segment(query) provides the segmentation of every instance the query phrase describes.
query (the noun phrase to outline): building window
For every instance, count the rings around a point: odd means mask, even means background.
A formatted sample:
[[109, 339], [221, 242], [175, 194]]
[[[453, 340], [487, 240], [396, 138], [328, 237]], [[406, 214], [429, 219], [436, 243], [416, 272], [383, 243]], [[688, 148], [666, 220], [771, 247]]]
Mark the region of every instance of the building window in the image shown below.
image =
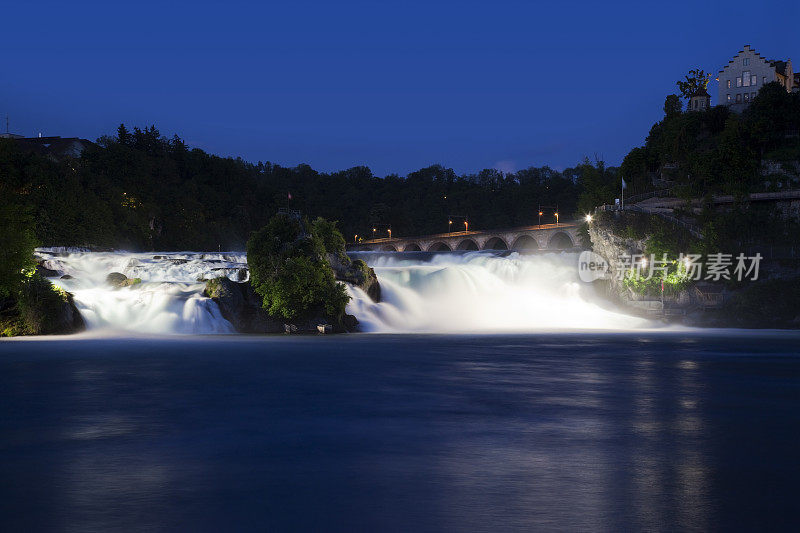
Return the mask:
[[752, 86], [756, 86], [757, 84], [757, 77], [756, 75], [752, 75], [751, 78], [751, 84]]
[[767, 81], [767, 79], [768, 78], [764, 77], [762, 79], [762, 85], [766, 85]]
[[747, 87], [750, 86], [751, 77], [750, 72], [751, 71], [744, 71], [743, 74], [743, 86]]
[[744, 58], [743, 61], [743, 65], [745, 66], [749, 66], [749, 58]]
[[754, 92], [752, 93], [751, 94], [751, 100], [754, 100], [756, 98], [756, 94], [758, 94]]
[[728, 89], [730, 89], [732, 84], [731, 81], [732, 80], [727, 80], [726, 84]]
[[742, 85], [742, 79], [741, 77], [737, 77], [736, 80], [736, 85], [737, 87], [741, 87]]
[[735, 102], [737, 103], [741, 103], [742, 101], [742, 95], [740, 94], [736, 94]]
[[729, 105], [732, 101], [732, 98], [730, 94], [727, 94], [727, 102]]

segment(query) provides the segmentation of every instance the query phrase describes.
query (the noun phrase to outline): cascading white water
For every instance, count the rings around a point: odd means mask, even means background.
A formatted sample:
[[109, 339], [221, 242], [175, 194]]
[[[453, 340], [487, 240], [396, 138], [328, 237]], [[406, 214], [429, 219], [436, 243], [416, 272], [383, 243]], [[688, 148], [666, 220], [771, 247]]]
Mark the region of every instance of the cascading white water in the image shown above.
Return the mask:
[[359, 288], [349, 288], [352, 298], [347, 311], [357, 317], [366, 331], [389, 332], [514, 332], [573, 329], [619, 330], [651, 326], [649, 321], [611, 311], [599, 305], [590, 286], [577, 280], [577, 254], [558, 254], [524, 255], [513, 253], [503, 257], [486, 252], [472, 252], [464, 254], [439, 254], [431, 256], [424, 254], [359, 254], [376, 272], [382, 288], [382, 302], [375, 304]]
[[[576, 274], [577, 257], [573, 254], [520, 255], [513, 253], [503, 257], [483, 251], [463, 254], [356, 254], [375, 269], [382, 289], [382, 302], [376, 304], [360, 289], [348, 287], [351, 298], [347, 312], [357, 317], [364, 332], [519, 332], [573, 329], [624, 330], [649, 326], [648, 321], [611, 311], [595, 303], [590, 286], [578, 282]], [[222, 317], [216, 303], [203, 296], [204, 280], [224, 276], [238, 282], [249, 279], [244, 253], [150, 253], [94, 252], [72, 249], [49, 248], [36, 251], [44, 267], [58, 272], [51, 280], [74, 295], [76, 304], [90, 329], [106, 328], [144, 333], [234, 333], [232, 325]], [[142, 283], [115, 289], [105, 281], [110, 272], [119, 272], [130, 278], [140, 278]]]
[[[90, 329], [105, 328], [144, 333], [182, 333], [187, 334], [234, 333], [232, 325], [222, 317], [216, 303], [202, 295], [205, 284], [201, 281], [225, 275], [235, 281], [245, 281], [248, 277], [245, 254], [239, 253], [196, 253], [190, 252], [160, 253], [91, 252], [73, 249], [52, 248], [37, 250], [37, 255], [45, 267], [59, 273], [50, 280], [73, 294], [76, 305]], [[113, 288], [106, 281], [107, 274], [119, 272], [130, 278], [139, 278], [142, 282], [127, 287]]]

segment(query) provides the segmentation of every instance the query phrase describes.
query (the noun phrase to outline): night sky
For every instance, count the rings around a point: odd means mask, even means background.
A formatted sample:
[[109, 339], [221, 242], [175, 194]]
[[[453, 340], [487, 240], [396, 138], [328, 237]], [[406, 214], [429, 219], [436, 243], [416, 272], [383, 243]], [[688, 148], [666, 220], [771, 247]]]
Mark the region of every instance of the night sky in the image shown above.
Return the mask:
[[[408, 172], [437, 162], [466, 173], [489, 167], [510, 170], [546, 165], [561, 169], [596, 155], [616, 165], [630, 148], [642, 143], [652, 123], [661, 118], [664, 96], [677, 90], [674, 82], [695, 66], [716, 74], [745, 43], [771, 59], [793, 58], [800, 70], [800, 2], [545, 2], [373, 2], [266, 2], [256, 5], [230, 1], [217, 3], [129, 2], [7, 2], [0, 18], [3, 60], [0, 64], [0, 114], [10, 116], [12, 134], [77, 136], [92, 139], [114, 132], [118, 124], [155, 125], [167, 136], [177, 133], [191, 145], [214, 153], [293, 166], [303, 162], [325, 172], [366, 164], [378, 175]], [[708, 87], [716, 102], [716, 83]]]

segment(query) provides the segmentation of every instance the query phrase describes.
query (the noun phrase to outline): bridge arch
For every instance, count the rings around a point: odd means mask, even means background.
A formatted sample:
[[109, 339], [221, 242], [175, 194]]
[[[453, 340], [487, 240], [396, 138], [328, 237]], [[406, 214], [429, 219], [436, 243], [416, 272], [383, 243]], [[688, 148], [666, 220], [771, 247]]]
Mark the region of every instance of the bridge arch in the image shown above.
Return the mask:
[[537, 241], [533, 236], [527, 235], [521, 235], [513, 242], [512, 249], [519, 251], [538, 250], [539, 249], [539, 245]]
[[484, 245], [483, 250], [508, 250], [508, 244], [500, 237], [495, 236], [488, 239]]
[[381, 251], [390, 252], [396, 252], [398, 251], [396, 247], [391, 244], [387, 244], [381, 247]]
[[439, 241], [432, 244], [428, 249], [429, 252], [447, 252], [452, 251], [451, 247], [447, 243], [442, 241]]
[[550, 249], [565, 249], [573, 247], [575, 245], [573, 241], [571, 236], [567, 233], [562, 231], [557, 231], [550, 236], [547, 247]]
[[458, 245], [456, 249], [461, 250], [476, 251], [480, 249], [477, 243], [472, 239], [468, 238], [461, 241]]
[[413, 243], [408, 243], [404, 248], [403, 252], [417, 251], [421, 251], [421, 248], [419, 244], [415, 242], [411, 242]]

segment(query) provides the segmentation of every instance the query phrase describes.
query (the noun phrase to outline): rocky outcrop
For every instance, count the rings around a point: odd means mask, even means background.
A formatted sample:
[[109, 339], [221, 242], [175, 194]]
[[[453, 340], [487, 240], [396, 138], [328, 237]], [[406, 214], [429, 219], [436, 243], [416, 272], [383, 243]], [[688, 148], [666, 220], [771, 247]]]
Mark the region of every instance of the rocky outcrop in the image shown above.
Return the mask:
[[358, 259], [351, 261], [345, 256], [343, 258], [335, 254], [328, 254], [328, 259], [337, 281], [345, 282], [361, 289], [375, 302], [380, 302], [381, 298], [381, 288], [374, 270], [367, 265], [363, 260]]
[[204, 291], [204, 295], [214, 300], [218, 305], [222, 316], [232, 324], [238, 333], [278, 333], [284, 331], [283, 321], [273, 319], [264, 311], [260, 297], [256, 294], [249, 283], [239, 283], [232, 281], [226, 277], [221, 277], [206, 281], [206, 287]]
[[593, 251], [603, 257], [609, 266], [609, 272], [607, 278], [593, 282], [596, 288], [608, 298], [618, 304], [624, 306], [629, 313], [648, 317], [659, 317], [672, 320], [685, 320], [687, 315], [703, 307], [702, 296], [691, 287], [675, 293], [671, 292], [657, 295], [639, 293], [623, 283], [626, 268], [630, 268], [628, 264], [620, 259], [624, 257], [631, 258], [645, 253], [648, 237], [638, 238], [621, 235], [610, 226], [598, 222], [589, 226], [589, 234]]
[[262, 300], [255, 292], [249, 282], [235, 282], [226, 277], [221, 277], [206, 281], [204, 296], [208, 297], [215, 301], [219, 307], [222, 316], [232, 324], [237, 332], [253, 334], [286, 333], [317, 333], [320, 325], [326, 333], [334, 332], [353, 331], [358, 325], [357, 319], [351, 315], [345, 315], [342, 321], [344, 327], [338, 327], [332, 324], [322, 316], [303, 320], [289, 321], [269, 316], [262, 306]]
[[74, 303], [72, 295], [53, 285], [46, 279], [40, 276], [35, 276], [22, 283], [18, 295], [0, 300], [0, 336], [60, 334], [70, 334], [85, 330], [85, 323]]
[[698, 326], [703, 325], [725, 326], [719, 309], [730, 294], [722, 284], [711, 284], [703, 282], [690, 282], [679, 289], [663, 291], [659, 293], [647, 292], [638, 292], [629, 284], [623, 282], [627, 269], [631, 268], [629, 263], [620, 259], [624, 257], [631, 258], [645, 253], [650, 236], [646, 232], [642, 238], [631, 237], [630, 228], [641, 223], [641, 219], [652, 215], [625, 213], [624, 217], [617, 213], [618, 219], [604, 221], [598, 217], [589, 227], [589, 234], [592, 244], [592, 250], [604, 258], [610, 269], [608, 278], [594, 282], [596, 288], [609, 299], [626, 308], [626, 312], [641, 316]]
[[55, 320], [51, 323], [51, 329], [45, 333], [66, 334], [77, 333], [85, 330], [86, 326], [85, 322], [74, 302], [72, 293], [66, 293], [65, 301], [62, 302], [55, 316]]
[[36, 273], [43, 277], [57, 277], [59, 274], [58, 270], [51, 267], [55, 266], [53, 261], [44, 260], [40, 258], [36, 258]]
[[106, 283], [113, 287], [118, 288], [126, 287], [138, 284], [143, 281], [139, 278], [129, 278], [123, 274], [118, 272], [112, 272], [107, 275], [106, 279]]
[[645, 239], [637, 239], [620, 237], [598, 224], [591, 224], [588, 229], [593, 251], [605, 259], [610, 268], [609, 277], [606, 281], [608, 290], [615, 298], [624, 300], [630, 297], [629, 291], [622, 285], [623, 273], [619, 271], [619, 258], [626, 255], [631, 256], [644, 253], [645, 245]]

